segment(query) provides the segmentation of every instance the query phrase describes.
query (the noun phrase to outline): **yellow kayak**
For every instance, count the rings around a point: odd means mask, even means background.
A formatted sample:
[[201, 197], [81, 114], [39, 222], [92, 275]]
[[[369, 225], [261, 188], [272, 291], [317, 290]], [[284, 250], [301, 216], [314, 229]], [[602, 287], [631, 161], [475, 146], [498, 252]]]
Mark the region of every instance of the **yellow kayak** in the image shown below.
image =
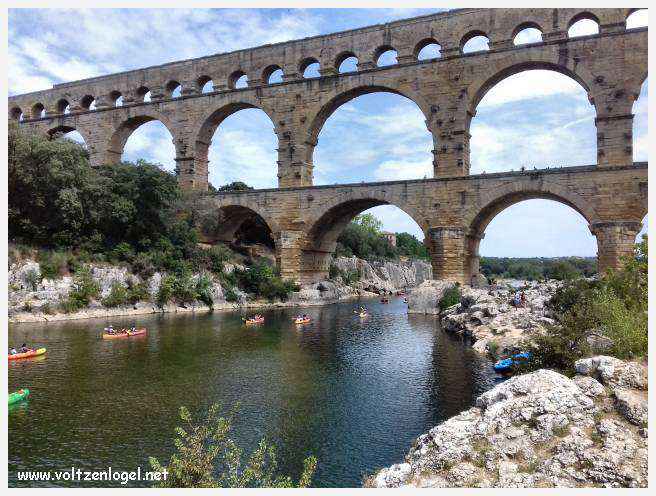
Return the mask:
[[11, 355], [8, 355], [8, 359], [11, 360], [21, 359], [25, 358], [29, 358], [39, 356], [45, 354], [46, 350], [46, 348], [38, 348], [40, 349], [33, 350], [23, 353], [19, 353]]

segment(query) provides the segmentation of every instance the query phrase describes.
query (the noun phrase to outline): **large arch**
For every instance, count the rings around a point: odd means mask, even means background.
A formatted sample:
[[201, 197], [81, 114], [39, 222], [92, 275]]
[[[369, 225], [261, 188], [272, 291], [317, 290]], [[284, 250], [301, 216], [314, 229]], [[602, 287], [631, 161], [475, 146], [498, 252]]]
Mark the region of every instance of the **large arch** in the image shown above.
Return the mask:
[[358, 215], [374, 207], [385, 205], [392, 205], [400, 209], [419, 225], [422, 231], [426, 232], [428, 225], [428, 220], [423, 218], [413, 207], [397, 201], [393, 198], [386, 198], [384, 193], [380, 195], [365, 191], [359, 192], [350, 192], [348, 196], [336, 197], [322, 206], [319, 212], [305, 221], [309, 228], [306, 233], [301, 256], [300, 278], [303, 283], [315, 282], [325, 279], [329, 270], [330, 261], [337, 244], [337, 240], [348, 224]]
[[142, 125], [152, 121], [159, 121], [168, 131], [173, 140], [176, 152], [176, 158], [180, 155], [179, 144], [175, 137], [174, 131], [176, 128], [175, 124], [166, 116], [155, 110], [147, 107], [142, 107], [137, 115], [132, 115], [118, 124], [114, 129], [111, 135], [106, 153], [106, 163], [120, 163], [126, 143], [132, 134]]
[[[589, 165], [597, 162], [597, 130], [595, 124], [597, 113], [587, 75], [575, 72], [564, 66], [550, 62], [534, 60], [515, 64], [492, 72], [473, 87], [465, 118], [467, 130], [470, 136], [468, 153], [469, 173], [492, 172], [523, 168], [538, 168], [568, 165]], [[553, 100], [556, 94], [566, 97], [569, 106], [559, 104], [560, 100]], [[535, 94], [524, 89], [538, 87], [545, 86]], [[485, 157], [485, 161], [481, 163], [481, 157]]]
[[465, 255], [465, 280], [475, 282], [479, 274], [479, 253], [480, 243], [484, 236], [486, 228], [497, 215], [509, 207], [523, 201], [537, 199], [552, 200], [570, 207], [587, 221], [591, 231], [593, 226], [598, 220], [598, 215], [593, 206], [579, 195], [562, 187], [558, 184], [545, 181], [541, 181], [535, 184], [524, 185], [516, 183], [509, 183], [505, 186], [488, 192], [481, 196], [476, 208], [465, 215], [466, 238]]
[[265, 229], [270, 236], [273, 244], [273, 248], [275, 248], [275, 237], [279, 230], [276, 222], [265, 213], [256, 208], [239, 204], [226, 204], [218, 206], [217, 211], [219, 218], [219, 227], [216, 236], [216, 240], [221, 241], [225, 243], [232, 244], [238, 241], [238, 233], [245, 223], [251, 223], [255, 226]]
[[[413, 103], [420, 111], [424, 118], [424, 122], [428, 122], [431, 114], [431, 106], [417, 93], [406, 88], [401, 89], [388, 84], [384, 85], [359, 85], [339, 93], [324, 101], [318, 106], [314, 112], [310, 112], [311, 117], [308, 121], [307, 133], [304, 162], [310, 165], [314, 163], [314, 152], [319, 139], [320, 134], [329, 118], [341, 107], [351, 101], [359, 97], [376, 93], [386, 93], [403, 97]], [[433, 149], [436, 147], [435, 135], [432, 135]], [[430, 131], [425, 131], [430, 135]]]
[[[78, 129], [78, 128], [68, 125], [61, 124], [47, 130], [47, 134], [50, 139], [56, 139], [64, 137], [71, 139], [73, 141], [77, 142], [83, 146], [86, 147], [89, 142], [89, 137], [86, 131], [83, 127]], [[78, 133], [82, 140], [81, 142], [73, 137], [69, 137], [70, 133]]]
[[198, 169], [204, 169], [208, 171], [208, 182], [209, 180], [209, 153], [213, 138], [215, 134], [223, 122], [231, 116], [243, 110], [250, 109], [256, 109], [264, 113], [269, 119], [271, 123], [278, 142], [279, 142], [281, 134], [280, 130], [271, 110], [263, 106], [254, 99], [246, 99], [248, 98], [229, 103], [217, 109], [212, 109], [208, 111], [200, 118], [196, 127], [193, 131], [192, 137], [194, 138], [194, 155], [196, 164], [202, 164]]
[[475, 82], [469, 88], [468, 92], [471, 96], [469, 102], [469, 110], [471, 114], [475, 114], [476, 108], [487, 92], [503, 80], [510, 76], [523, 72], [531, 70], [548, 70], [560, 73], [571, 78], [581, 85], [588, 94], [591, 103], [594, 105], [593, 95], [591, 90], [594, 79], [586, 70], [580, 67], [575, 71], [566, 66], [561, 65], [548, 60], [526, 60], [495, 71]]

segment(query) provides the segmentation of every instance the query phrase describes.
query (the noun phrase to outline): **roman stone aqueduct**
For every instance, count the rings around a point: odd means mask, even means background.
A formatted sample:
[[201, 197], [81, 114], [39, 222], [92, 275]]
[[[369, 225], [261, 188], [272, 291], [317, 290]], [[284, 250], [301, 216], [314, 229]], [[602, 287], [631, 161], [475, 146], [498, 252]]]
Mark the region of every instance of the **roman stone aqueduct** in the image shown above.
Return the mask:
[[[632, 162], [632, 106], [647, 75], [647, 28], [626, 29], [626, 19], [634, 9], [610, 9], [463, 9], [326, 35], [216, 55], [58, 85], [48, 90], [9, 97], [9, 118], [53, 137], [75, 129], [83, 136], [93, 164], [100, 167], [119, 161], [128, 136], [144, 122], [160, 120], [173, 136], [179, 180], [184, 189], [208, 189], [208, 149], [214, 132], [225, 118], [243, 108], [260, 108], [272, 119], [278, 139], [278, 189], [216, 194], [210, 198], [222, 219], [221, 241], [231, 241], [244, 221], [260, 220], [271, 230], [282, 275], [307, 283], [325, 278], [340, 230], [357, 214], [376, 205], [394, 204], [411, 216], [423, 229], [436, 276], [470, 283], [478, 273], [478, 246], [488, 223], [503, 209], [524, 199], [549, 198], [568, 205], [584, 216], [597, 239], [600, 270], [618, 266], [621, 256], [629, 254], [647, 211], [647, 164]], [[469, 176], [469, 126], [478, 104], [489, 89], [508, 76], [530, 69], [549, 69], [572, 77], [585, 89], [596, 112], [597, 164], [588, 166]], [[313, 150], [324, 122], [341, 105], [358, 96], [373, 92], [390, 92], [407, 97], [419, 105], [434, 143], [434, 179], [313, 187]], [[592, 19], [599, 25], [599, 34], [568, 38], [568, 27], [582, 19]], [[514, 45], [515, 34], [528, 27], [541, 30], [542, 42]], [[464, 54], [462, 48], [468, 40], [481, 34], [489, 39], [489, 50]], [[441, 46], [440, 58], [418, 61], [418, 51], [431, 42]], [[379, 54], [390, 49], [396, 49], [398, 64], [377, 68]], [[340, 62], [351, 56], [358, 57], [357, 71], [339, 73]], [[303, 78], [304, 68], [318, 61], [321, 77]], [[285, 74], [281, 83], [270, 84], [269, 77], [278, 68]], [[249, 86], [237, 89], [235, 82], [246, 74]], [[200, 89], [211, 79], [214, 90], [205, 94]], [[181, 86], [180, 96], [173, 97], [173, 89]]]

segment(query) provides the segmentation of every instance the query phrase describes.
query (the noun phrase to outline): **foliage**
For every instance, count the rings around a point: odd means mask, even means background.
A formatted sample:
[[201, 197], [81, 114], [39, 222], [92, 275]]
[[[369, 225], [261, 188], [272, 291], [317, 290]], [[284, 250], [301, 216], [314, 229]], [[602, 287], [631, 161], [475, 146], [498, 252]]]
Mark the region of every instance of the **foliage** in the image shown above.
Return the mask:
[[253, 187], [249, 186], [241, 181], [236, 181], [231, 183], [224, 185], [218, 188], [217, 191], [223, 192], [236, 191], [240, 191], [253, 190]]
[[286, 301], [290, 293], [299, 289], [297, 285], [292, 281], [282, 280], [274, 268], [265, 261], [261, 260], [243, 270], [239, 269], [235, 269], [232, 274], [236, 280], [238, 285], [241, 289], [258, 297], [262, 297], [272, 301], [277, 300]]
[[440, 299], [438, 305], [441, 312], [452, 306], [460, 303], [461, 297], [462, 296], [460, 286], [457, 282], [455, 285], [450, 287], [446, 289]]
[[347, 285], [351, 285], [359, 281], [360, 277], [360, 274], [358, 270], [341, 270], [335, 263], [331, 263], [329, 270], [329, 279], [336, 279], [340, 277], [343, 283]]
[[167, 477], [158, 487], [239, 487], [274, 488], [307, 487], [311, 482], [317, 463], [316, 458], [311, 456], [305, 459], [303, 471], [297, 484], [292, 481], [291, 477], [279, 475], [278, 471], [275, 446], [262, 439], [257, 448], [243, 464], [243, 450], [232, 439], [232, 426], [237, 410], [237, 406], [226, 416], [219, 416], [220, 407], [215, 404], [210, 407], [206, 419], [195, 423], [186, 407], [180, 407], [180, 415], [183, 425], [176, 428], [175, 452], [165, 466], [153, 457], [149, 458], [152, 469], [158, 472], [167, 471]]
[[230, 286], [225, 286], [224, 293], [225, 300], [228, 302], [237, 302], [239, 301], [239, 297], [236, 291], [235, 291], [234, 287]]
[[[531, 370], [542, 368], [554, 368], [570, 374], [574, 373], [574, 362], [593, 353], [603, 352], [624, 359], [630, 359], [646, 357], [648, 346], [647, 242], [646, 237], [636, 246], [636, 256], [625, 260], [622, 270], [608, 272], [598, 281], [575, 281], [568, 283], [556, 292], [549, 303], [557, 322], [546, 334], [534, 338], [532, 342], [524, 343], [524, 347], [532, 353], [532, 358], [522, 367]], [[599, 341], [606, 343], [606, 349], [596, 349]]]
[[27, 283], [33, 291], [36, 291], [38, 285], [42, 278], [39, 270], [35, 269], [31, 269], [25, 273], [25, 278]]
[[431, 260], [426, 245], [420, 241], [413, 235], [403, 232], [405, 233], [396, 233], [396, 250], [398, 255], [407, 257], [411, 259]]
[[73, 280], [72, 286], [69, 291], [68, 296], [61, 304], [62, 310], [67, 313], [73, 312], [79, 310], [88, 306], [92, 299], [97, 298], [100, 293], [100, 285], [93, 278], [89, 269], [85, 267], [80, 269]]
[[344, 230], [339, 237], [334, 257], [345, 256], [349, 257], [354, 256], [366, 260], [381, 259], [392, 259], [397, 258], [397, 254], [395, 250], [381, 234], [380, 229], [382, 222], [370, 214], [364, 214], [355, 218]]
[[110, 291], [106, 297], [101, 300], [102, 305], [106, 307], [112, 308], [124, 305], [128, 302], [128, 290], [126, 286], [119, 281], [114, 280], [111, 285]]
[[488, 279], [505, 278], [532, 280], [552, 279], [563, 280], [570, 280], [580, 277], [589, 277], [596, 274], [596, 259], [592, 258], [571, 257], [553, 258], [511, 258], [481, 257], [480, 264], [480, 270]]

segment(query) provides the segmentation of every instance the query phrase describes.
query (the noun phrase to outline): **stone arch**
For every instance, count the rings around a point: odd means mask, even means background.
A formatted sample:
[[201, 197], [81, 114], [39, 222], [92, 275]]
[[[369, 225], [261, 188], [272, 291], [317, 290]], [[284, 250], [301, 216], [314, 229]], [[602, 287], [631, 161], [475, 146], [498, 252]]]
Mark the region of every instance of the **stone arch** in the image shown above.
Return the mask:
[[359, 214], [373, 207], [384, 205], [392, 205], [403, 211], [417, 223], [425, 233], [428, 228], [428, 220], [423, 218], [415, 208], [402, 202], [397, 198], [387, 196], [384, 191], [373, 192], [363, 187], [362, 191], [356, 190], [351, 190], [346, 194], [338, 196], [322, 206], [320, 210], [305, 221], [308, 227], [302, 249], [300, 276], [302, 282], [315, 282], [325, 279], [328, 273], [331, 258], [336, 246], [338, 237], [350, 222]]
[[268, 117], [272, 123], [274, 128], [274, 132], [280, 141], [281, 131], [272, 111], [261, 104], [256, 97], [248, 95], [241, 95], [240, 99], [231, 103], [226, 104], [217, 109], [210, 109], [201, 117], [193, 130], [191, 137], [194, 141], [194, 158], [197, 165], [196, 169], [207, 175], [209, 148], [211, 144], [214, 134], [223, 121], [230, 116], [244, 109], [257, 109], [263, 111]]
[[[471, 30], [462, 37], [459, 44], [460, 49], [461, 53], [477, 53], [485, 50], [477, 50], [470, 52], [464, 52], [465, 46], [469, 41], [475, 38], [479, 37], [483, 37], [487, 39], [489, 44], [490, 40], [488, 35], [485, 31], [479, 30]], [[489, 51], [489, 45], [488, 48]]]
[[419, 93], [406, 88], [401, 89], [391, 84], [390, 83], [373, 85], [357, 86], [339, 93], [321, 104], [317, 111], [313, 113], [308, 114], [312, 116], [308, 121], [305, 162], [309, 164], [313, 163], [313, 154], [320, 132], [328, 118], [341, 106], [358, 97], [367, 94], [379, 92], [385, 92], [399, 95], [407, 98], [417, 105], [428, 122], [431, 114], [430, 106]]
[[398, 56], [398, 52], [392, 45], [387, 44], [379, 46], [373, 53], [372, 62], [378, 67], [386, 67], [392, 65], [398, 65], [398, 60], [393, 64], [387, 64], [381, 65], [381, 59], [383, 55], [389, 52], [394, 52], [396, 58]]
[[176, 157], [184, 155], [179, 147], [183, 145], [177, 140], [175, 135], [176, 126], [174, 122], [166, 116], [150, 106], [138, 107], [138, 113], [130, 116], [115, 126], [111, 134], [105, 156], [105, 163], [111, 164], [120, 162], [127, 141], [134, 131], [144, 124], [151, 121], [159, 121], [164, 125], [172, 137], [176, 152]]
[[335, 58], [334, 68], [339, 74], [339, 70], [342, 63], [349, 58], [354, 57], [360, 64], [360, 60], [358, 56], [352, 51], [343, 51], [338, 54]]
[[542, 37], [544, 34], [544, 29], [537, 22], [533, 21], [527, 21], [521, 23], [513, 29], [510, 39], [513, 41], [514, 46], [519, 44], [516, 41], [517, 35], [524, 31], [528, 29], [534, 29], [539, 31]]
[[583, 11], [575, 14], [570, 18], [566, 25], [568, 30], [576, 23], [582, 20], [591, 20], [595, 22], [599, 25], [601, 24], [600, 19], [593, 13], [589, 11]]
[[240, 70], [235, 70], [237, 71], [232, 72], [228, 79], [228, 89], [238, 89], [237, 86], [238, 82], [244, 77], [246, 77], [245, 82], [248, 87], [248, 76], [244, 71]]
[[62, 98], [57, 102], [56, 107], [56, 111], [60, 114], [65, 114], [67, 109], [70, 109], [70, 105], [67, 99], [66, 98]]
[[418, 42], [415, 46], [413, 50], [413, 57], [419, 61], [419, 56], [421, 51], [425, 48], [430, 45], [436, 45], [441, 48], [440, 44], [435, 38], [431, 37], [427, 37]]
[[279, 65], [275, 64], [271, 64], [264, 69], [262, 73], [262, 80], [264, 84], [277, 84], [277, 82], [271, 81], [272, 75], [278, 71], [281, 71], [284, 76], [284, 73], [282, 69]]
[[571, 78], [581, 85], [588, 94], [590, 101], [594, 106], [594, 101], [591, 88], [594, 80], [593, 76], [585, 69], [578, 67], [575, 71], [566, 66], [547, 60], [539, 60], [531, 59], [502, 68], [493, 73], [470, 86], [468, 92], [471, 96], [469, 106], [469, 112], [473, 117], [476, 108], [486, 93], [496, 85], [508, 77], [523, 72], [531, 70], [551, 70], [562, 74]]
[[41, 102], [37, 102], [32, 106], [31, 111], [31, 116], [29, 116], [33, 119], [38, 119], [43, 117], [44, 115], [45, 107]]
[[509, 182], [504, 186], [488, 191], [482, 195], [470, 211], [465, 214], [464, 221], [466, 239], [465, 254], [465, 281], [472, 281], [479, 273], [479, 246], [488, 225], [502, 211], [515, 204], [526, 200], [539, 199], [553, 200], [568, 206], [581, 215], [588, 223], [591, 231], [593, 226], [598, 220], [598, 215], [593, 206], [578, 194], [556, 183], [543, 180], [531, 179], [527, 182]]
[[313, 57], [307, 57], [303, 59], [302, 59], [300, 63], [299, 62], [298, 70], [299, 74], [303, 77], [306, 77], [305, 72], [308, 68], [310, 66], [314, 64], [319, 64], [319, 69], [320, 67], [320, 62], [317, 58]]
[[78, 128], [70, 125], [62, 124], [48, 129], [47, 134], [50, 139], [55, 139], [68, 133], [75, 131], [79, 133], [82, 137], [84, 141], [84, 146], [86, 147], [90, 141], [90, 137], [87, 132], [85, 128]]
[[224, 201], [219, 201], [217, 205], [217, 213], [220, 217], [219, 230], [216, 235], [215, 241], [220, 241], [229, 244], [233, 244], [237, 239], [236, 237], [239, 231], [245, 224], [250, 223], [256, 228], [266, 229], [272, 243], [271, 247], [275, 250], [278, 244], [276, 239], [277, 235], [280, 231], [278, 224], [265, 210], [245, 202], [236, 202], [229, 200]]
[[23, 116], [23, 112], [21, 108], [17, 106], [15, 106], [11, 108], [10, 113], [10, 117], [11, 119], [19, 121]]

